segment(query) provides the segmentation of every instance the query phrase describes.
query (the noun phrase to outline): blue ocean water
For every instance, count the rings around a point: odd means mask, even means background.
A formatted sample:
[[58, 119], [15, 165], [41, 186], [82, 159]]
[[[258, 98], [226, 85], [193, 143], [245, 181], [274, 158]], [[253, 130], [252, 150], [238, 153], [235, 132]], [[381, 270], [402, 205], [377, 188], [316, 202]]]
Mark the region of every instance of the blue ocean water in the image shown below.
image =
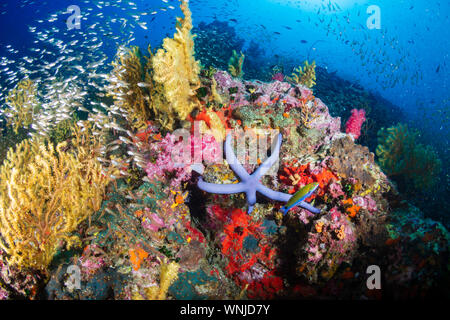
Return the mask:
[[[448, 152], [449, 148], [449, 26], [450, 3], [446, 1], [404, 0], [399, 1], [379, 0], [307, 0], [303, 1], [285, 0], [191, 0], [190, 5], [195, 27], [222, 20], [243, 40], [242, 49], [246, 55], [246, 63], [256, 65], [266, 63], [270, 65], [295, 63], [299, 65], [305, 60], [313, 61], [328, 73], [355, 84], [397, 106], [401, 111], [400, 120], [420, 130], [420, 142], [431, 145], [436, 149], [443, 162], [443, 169], [438, 182], [439, 190], [422, 190], [435, 209], [449, 198]], [[100, 70], [107, 71], [120, 45], [136, 45], [144, 49], [150, 44], [156, 49], [165, 37], [172, 36], [175, 30], [175, 17], [181, 15], [178, 0], [90, 1], [37, 1], [33, 0], [9, 1], [0, 3], [0, 54], [1, 60], [0, 77], [2, 98], [22, 77], [24, 71], [34, 77], [53, 77], [52, 64], [64, 49], [70, 48], [69, 54], [64, 54], [61, 63], [73, 56], [83, 66], [101, 60]], [[67, 24], [73, 13], [66, 9], [72, 5], [78, 6], [81, 14], [80, 28], [69, 30]], [[65, 76], [79, 74], [79, 69], [62, 68], [58, 71]], [[400, 119], [392, 119], [392, 126]]]

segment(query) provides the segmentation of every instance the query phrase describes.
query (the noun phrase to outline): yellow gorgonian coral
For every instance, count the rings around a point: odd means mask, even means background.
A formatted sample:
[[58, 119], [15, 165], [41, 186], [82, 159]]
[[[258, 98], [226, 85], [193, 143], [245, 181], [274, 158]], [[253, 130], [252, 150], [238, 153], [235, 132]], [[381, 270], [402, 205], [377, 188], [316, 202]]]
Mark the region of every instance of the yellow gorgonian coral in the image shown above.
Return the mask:
[[[185, 18], [177, 18], [177, 23], [176, 32], [173, 38], [165, 38], [163, 42], [163, 48], [159, 49], [152, 58], [153, 78], [156, 84], [161, 86], [162, 92], [165, 99], [169, 105], [154, 105], [155, 113], [163, 112], [169, 115], [165, 125], [168, 129], [172, 128], [175, 118], [183, 120], [199, 105], [196, 95], [196, 91], [200, 86], [199, 71], [200, 73], [200, 64], [194, 59], [194, 42], [191, 34], [192, 24], [191, 13], [188, 7], [188, 1], [184, 0], [180, 6]], [[161, 111], [159, 107], [165, 108]]]
[[5, 113], [7, 120], [7, 124], [12, 127], [15, 133], [18, 133], [19, 128], [31, 125], [33, 121], [33, 116], [38, 110], [40, 105], [37, 96], [37, 85], [29, 79], [24, 79], [18, 83], [16, 87], [9, 92], [6, 101], [7, 108], [4, 113]]
[[15, 151], [11, 148], [0, 172], [0, 246], [7, 254], [9, 263], [20, 268], [30, 268], [44, 271], [65, 240], [69, 248], [78, 238], [70, 234], [77, 228], [79, 223], [86, 219], [95, 211], [100, 209], [106, 186], [110, 180], [102, 172], [102, 167], [96, 159], [96, 153], [88, 150], [88, 141], [80, 137], [79, 141], [75, 139], [74, 144], [80, 146], [79, 154], [66, 151], [68, 145], [64, 142], [55, 147], [51, 143], [47, 145], [26, 140], [17, 145]]
[[166, 263], [162, 262], [160, 269], [160, 282], [159, 286], [153, 286], [146, 288], [145, 293], [145, 298], [140, 293], [136, 293], [132, 296], [134, 300], [143, 300], [144, 298], [147, 300], [165, 300], [167, 297], [167, 293], [169, 288], [178, 277], [179, 264], [175, 262]]
[[311, 88], [316, 84], [315, 79], [316, 81], [315, 69], [316, 65], [314, 60], [311, 65], [306, 60], [304, 63], [304, 67], [299, 66], [298, 68], [294, 69], [294, 71], [289, 79], [291, 81], [295, 83], [304, 85], [310, 88]]
[[380, 129], [378, 133], [378, 145], [376, 149], [379, 164], [388, 176], [401, 176], [412, 182], [417, 189], [428, 188], [432, 187], [437, 180], [437, 177], [442, 168], [442, 162], [432, 147], [418, 143], [417, 139], [419, 135], [418, 131], [411, 129], [405, 124], [400, 123], [393, 127]]
[[228, 67], [229, 71], [233, 77], [235, 77], [242, 78], [244, 74], [243, 69], [243, 65], [245, 56], [241, 51], [239, 56], [235, 50], [233, 50], [233, 53], [231, 58], [230, 58]]
[[138, 47], [132, 47], [126, 51], [119, 53], [118, 57], [113, 63], [114, 68], [112, 72], [112, 76], [110, 80], [110, 95], [116, 99], [116, 103], [120, 104], [128, 112], [127, 117], [131, 125], [138, 129], [146, 127], [146, 122], [150, 117], [150, 96], [147, 89], [152, 86], [151, 81], [146, 82], [146, 73], [141, 61], [141, 55]]

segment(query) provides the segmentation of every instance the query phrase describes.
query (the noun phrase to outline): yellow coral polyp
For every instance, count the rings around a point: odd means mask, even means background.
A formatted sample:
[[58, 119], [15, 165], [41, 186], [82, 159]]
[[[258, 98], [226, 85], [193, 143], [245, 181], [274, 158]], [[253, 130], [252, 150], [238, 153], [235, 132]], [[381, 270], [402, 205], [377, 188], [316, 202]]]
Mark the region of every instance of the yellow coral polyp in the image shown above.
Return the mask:
[[157, 85], [161, 87], [163, 95], [168, 105], [162, 104], [155, 108], [157, 112], [161, 112], [168, 113], [166, 127], [172, 128], [175, 118], [185, 120], [190, 113], [200, 105], [198, 100], [196, 91], [200, 86], [201, 82], [199, 77], [200, 69], [200, 64], [194, 59], [194, 44], [193, 37], [191, 33], [192, 27], [192, 19], [187, 0], [183, 0], [180, 6], [185, 18], [177, 18], [177, 23], [176, 32], [173, 38], [164, 38], [162, 46], [151, 59], [153, 70], [153, 79]]
[[345, 228], [343, 224], [340, 228], [335, 230], [336, 235], [339, 240], [343, 240], [345, 237]]
[[12, 127], [16, 134], [21, 127], [26, 127], [32, 124], [34, 115], [38, 110], [40, 106], [37, 97], [37, 85], [29, 79], [24, 79], [18, 83], [16, 87], [9, 92], [6, 101], [7, 109], [4, 111], [7, 119], [7, 124]]
[[95, 159], [96, 155], [80, 146], [81, 153], [73, 154], [68, 151], [64, 151], [67, 147], [67, 143], [62, 143], [55, 147], [51, 143], [38, 145], [26, 140], [16, 146], [16, 150], [10, 149], [4, 163], [0, 169], [0, 207], [0, 247], [7, 255], [8, 264], [17, 265], [20, 269], [29, 268], [44, 271], [60, 248], [62, 241], [66, 241], [68, 248], [79, 240], [71, 234], [80, 223], [91, 215], [94, 211], [99, 210], [107, 184], [109, 180], [102, 172], [101, 164]]
[[184, 193], [184, 194], [179, 191], [175, 191], [171, 190], [171, 192], [174, 196], [174, 201], [171, 206], [171, 208], [174, 208], [181, 204], [184, 204], [185, 200], [187, 197], [189, 193], [187, 192]]
[[322, 221], [318, 221], [315, 225], [315, 229], [317, 233], [321, 233], [323, 229], [324, 223]]

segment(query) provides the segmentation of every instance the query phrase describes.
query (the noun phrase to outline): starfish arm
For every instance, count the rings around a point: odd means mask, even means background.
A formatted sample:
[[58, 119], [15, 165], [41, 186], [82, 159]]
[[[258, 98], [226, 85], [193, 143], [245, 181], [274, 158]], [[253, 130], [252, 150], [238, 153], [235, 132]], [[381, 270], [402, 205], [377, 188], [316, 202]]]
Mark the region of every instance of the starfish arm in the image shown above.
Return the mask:
[[257, 179], [258, 179], [264, 175], [274, 164], [278, 159], [282, 140], [282, 136], [281, 133], [277, 136], [277, 140], [275, 148], [272, 153], [271, 156], [266, 159], [258, 168], [253, 174]]
[[275, 191], [261, 184], [258, 184], [257, 189], [257, 191], [264, 195], [272, 200], [277, 201], [287, 202], [290, 198], [293, 195], [276, 191]]
[[299, 206], [306, 210], [311, 211], [309, 212], [316, 214], [318, 214], [322, 211], [319, 209], [314, 207], [308, 203], [304, 201], [302, 201], [297, 205]]
[[243, 183], [231, 184], [219, 184], [209, 183], [205, 182], [200, 176], [197, 186], [202, 190], [210, 193], [221, 194], [229, 194], [245, 192], [245, 187]]
[[231, 134], [228, 134], [225, 141], [225, 149], [226, 159], [229, 165], [236, 175], [238, 175], [241, 180], [247, 180], [250, 176], [248, 173], [238, 161], [232, 149], [230, 144], [231, 140]]

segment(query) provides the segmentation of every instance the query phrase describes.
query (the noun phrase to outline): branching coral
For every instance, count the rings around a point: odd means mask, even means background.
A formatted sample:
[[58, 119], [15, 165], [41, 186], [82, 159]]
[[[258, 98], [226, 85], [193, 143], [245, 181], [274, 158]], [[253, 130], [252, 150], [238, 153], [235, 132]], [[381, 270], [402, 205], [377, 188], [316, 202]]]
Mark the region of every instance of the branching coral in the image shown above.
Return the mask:
[[243, 65], [245, 57], [245, 56], [241, 51], [239, 56], [235, 50], [233, 50], [233, 54], [230, 59], [228, 69], [231, 74], [233, 77], [242, 78], [244, 74], [243, 69]]
[[67, 143], [62, 143], [55, 147], [50, 143], [46, 146], [36, 144], [26, 140], [19, 144], [15, 151], [11, 148], [6, 159], [0, 170], [0, 179], [2, 183], [0, 187], [0, 246], [9, 256], [8, 262], [21, 268], [30, 268], [44, 271], [60, 247], [62, 241], [66, 240], [69, 248], [78, 238], [70, 235], [82, 221], [95, 211], [99, 210], [105, 189], [109, 180], [102, 172], [101, 164], [96, 160], [96, 153], [86, 148], [87, 142], [81, 137], [73, 143], [80, 146], [78, 155], [67, 151]]
[[184, 14], [184, 18], [177, 18], [177, 31], [173, 38], [165, 38], [163, 42], [163, 48], [159, 49], [152, 58], [153, 74], [153, 79], [157, 85], [161, 86], [163, 94], [169, 105], [166, 107], [169, 114], [168, 122], [166, 126], [170, 129], [173, 125], [174, 119], [178, 118], [183, 121], [199, 104], [196, 91], [200, 86], [200, 78], [199, 80], [200, 66], [194, 57], [194, 45], [193, 38], [191, 34], [192, 24], [191, 13], [188, 7], [188, 0], [182, 0], [181, 9]]
[[[301, 120], [304, 126], [309, 129], [311, 128], [311, 123], [317, 116], [314, 112], [314, 108], [311, 106], [314, 106], [314, 102], [307, 101], [310, 99], [303, 99], [302, 97], [300, 106], [301, 112]], [[311, 98], [314, 99], [314, 97]]]
[[74, 113], [74, 114], [71, 118], [64, 120], [60, 122], [50, 131], [49, 136], [50, 140], [56, 145], [70, 138], [73, 132], [73, 128], [74, 128], [79, 119], [76, 113]]
[[146, 126], [146, 122], [150, 117], [150, 102], [148, 93], [144, 91], [146, 87], [151, 87], [152, 81], [146, 81], [146, 67], [142, 66], [141, 55], [138, 47], [133, 47], [125, 51], [120, 51], [117, 58], [113, 63], [114, 68], [112, 72], [110, 89], [110, 93], [124, 108], [128, 113], [128, 119], [135, 128], [141, 128]]
[[440, 172], [442, 163], [437, 154], [431, 147], [416, 143], [418, 132], [409, 129], [407, 125], [403, 124], [399, 124], [388, 129], [382, 128], [378, 134], [378, 145], [376, 151], [380, 165], [385, 172], [390, 176], [402, 176], [413, 181], [416, 188], [431, 187], [434, 183], [437, 175]]
[[37, 85], [29, 79], [24, 79], [18, 83], [16, 87], [9, 92], [6, 98], [6, 105], [9, 107], [4, 112], [7, 118], [7, 124], [12, 127], [15, 133], [18, 133], [19, 128], [31, 125], [33, 121], [33, 116], [38, 110], [40, 105], [37, 96]]
[[291, 81], [295, 83], [304, 85], [308, 87], [309, 88], [311, 88], [317, 83], [315, 82], [316, 78], [315, 69], [316, 65], [314, 60], [310, 65], [307, 60], [304, 63], [304, 67], [299, 66], [298, 68], [294, 69], [294, 71], [289, 79]]

